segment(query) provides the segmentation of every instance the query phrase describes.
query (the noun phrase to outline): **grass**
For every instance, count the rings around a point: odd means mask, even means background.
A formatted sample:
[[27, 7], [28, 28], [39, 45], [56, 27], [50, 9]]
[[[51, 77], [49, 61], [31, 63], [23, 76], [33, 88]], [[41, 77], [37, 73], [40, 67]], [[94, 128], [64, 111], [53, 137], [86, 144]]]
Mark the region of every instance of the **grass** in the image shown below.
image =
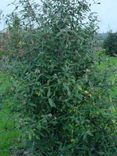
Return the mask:
[[112, 92], [112, 96], [117, 97], [117, 57], [111, 57], [104, 55], [106, 54], [100, 53], [100, 57], [103, 59], [103, 63], [102, 61], [99, 67], [100, 69], [100, 70], [104, 71], [109, 69], [109, 71], [107, 72], [111, 73], [107, 75], [109, 75], [108, 79], [112, 82], [113, 88]]
[[6, 74], [0, 72], [0, 98], [5, 100], [2, 101], [1, 99], [0, 106], [0, 156], [9, 156], [9, 151], [10, 147], [16, 143], [16, 140], [19, 134], [19, 132], [15, 129], [14, 124], [14, 115], [10, 113], [10, 108], [13, 102], [15, 102], [15, 101], [12, 96], [8, 95], [8, 96], [3, 98], [4, 94], [5, 96], [5, 92], [6, 92], [10, 89], [12, 85], [10, 81], [10, 76]]

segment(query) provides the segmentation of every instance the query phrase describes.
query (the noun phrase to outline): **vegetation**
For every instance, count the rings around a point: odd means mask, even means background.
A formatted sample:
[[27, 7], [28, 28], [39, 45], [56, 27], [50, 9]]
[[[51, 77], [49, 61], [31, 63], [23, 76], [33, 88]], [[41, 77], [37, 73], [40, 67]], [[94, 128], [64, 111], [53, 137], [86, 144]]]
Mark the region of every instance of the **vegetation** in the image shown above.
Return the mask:
[[[14, 55], [11, 55], [8, 70], [9, 72], [17, 83], [13, 83], [12, 90], [15, 96], [16, 104], [12, 104], [12, 109], [17, 116], [17, 127], [20, 128], [21, 133], [20, 142], [23, 149], [22, 155], [35, 156], [83, 156], [102, 156], [116, 155], [117, 151], [117, 141], [115, 138], [117, 134], [117, 120], [116, 115], [117, 111], [116, 102], [116, 98], [112, 94], [112, 89], [116, 80], [110, 77], [112, 74], [110, 68], [105, 69], [104, 65], [100, 65], [100, 61], [99, 56], [96, 56], [95, 49], [95, 37], [97, 28], [96, 23], [97, 21], [90, 9], [91, 4], [85, 0], [79, 0], [75, 1], [69, 0], [44, 0], [40, 6], [37, 4], [28, 0], [20, 0], [20, 4], [22, 7], [22, 11], [20, 8], [20, 14], [16, 12], [12, 15], [8, 21], [9, 42], [9, 51]], [[18, 155], [19, 150], [15, 153]]]
[[17, 138], [19, 137], [19, 133], [17, 129], [16, 130], [14, 122], [15, 120], [15, 115], [12, 113], [11, 115], [11, 108], [13, 104], [11, 103], [15, 103], [15, 101], [12, 96], [8, 95], [10, 96], [5, 96], [5, 94], [7, 94], [10, 89], [12, 84], [11, 85], [10, 78], [11, 80], [10, 76], [1, 72], [0, 73], [0, 102], [1, 100], [0, 107], [0, 111], [1, 109], [0, 114], [0, 156], [8, 156], [10, 155], [10, 151], [12, 146], [17, 143]]
[[104, 48], [106, 49], [106, 53], [111, 56], [116, 56], [117, 54], [117, 32], [115, 33], [110, 32], [108, 35], [109, 36], [105, 39], [104, 44]]

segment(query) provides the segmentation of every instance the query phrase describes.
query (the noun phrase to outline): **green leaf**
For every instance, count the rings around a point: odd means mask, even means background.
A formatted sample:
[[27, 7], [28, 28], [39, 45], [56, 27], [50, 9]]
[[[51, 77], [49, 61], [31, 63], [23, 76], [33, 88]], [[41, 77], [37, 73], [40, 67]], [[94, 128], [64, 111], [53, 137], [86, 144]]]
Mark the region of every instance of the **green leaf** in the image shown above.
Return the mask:
[[53, 99], [49, 98], [48, 100], [51, 107], [56, 107], [55, 103], [54, 103]]

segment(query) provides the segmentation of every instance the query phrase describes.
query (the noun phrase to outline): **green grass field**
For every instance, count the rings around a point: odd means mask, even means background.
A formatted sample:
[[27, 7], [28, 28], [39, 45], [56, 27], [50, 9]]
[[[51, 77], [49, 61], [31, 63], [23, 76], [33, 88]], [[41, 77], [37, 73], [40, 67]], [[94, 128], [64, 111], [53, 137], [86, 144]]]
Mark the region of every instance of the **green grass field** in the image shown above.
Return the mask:
[[[11, 88], [12, 84], [10, 80], [11, 79], [10, 75], [5, 74], [1, 72], [0, 73], [0, 99], [4, 99], [4, 100], [0, 102], [0, 156], [9, 156], [9, 148], [15, 144], [16, 142], [17, 136], [18, 138], [19, 132], [15, 129], [14, 128], [14, 115], [10, 113], [10, 108], [11, 106], [15, 101], [12, 96], [8, 95], [7, 97], [3, 97], [5, 92], [6, 92]], [[107, 68], [113, 68], [111, 67], [117, 68], [117, 58], [111, 57], [109, 57], [105, 56], [105, 61], [99, 65], [100, 70], [103, 70]], [[112, 71], [110, 79], [113, 81], [116, 81], [117, 79], [117, 73], [113, 72]], [[116, 97], [117, 97], [117, 86], [114, 86], [113, 88], [112, 95]]]
[[12, 96], [8, 95], [7, 97], [4, 97], [6, 91], [7, 93], [8, 91], [11, 87], [10, 76], [6, 74], [3, 74], [1, 71], [0, 73], [0, 156], [9, 156], [9, 150], [11, 146], [13, 146], [16, 141], [16, 140], [18, 136], [18, 131], [15, 129], [14, 124], [14, 114], [11, 114], [10, 109], [11, 106], [15, 101]]

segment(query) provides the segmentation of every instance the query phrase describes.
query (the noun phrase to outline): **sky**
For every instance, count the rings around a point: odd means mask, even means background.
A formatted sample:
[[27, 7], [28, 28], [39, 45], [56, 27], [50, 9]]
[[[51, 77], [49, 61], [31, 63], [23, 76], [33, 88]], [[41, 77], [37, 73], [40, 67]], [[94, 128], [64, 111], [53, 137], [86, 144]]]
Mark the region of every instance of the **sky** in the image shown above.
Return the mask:
[[[102, 32], [106, 32], [110, 30], [115, 31], [113, 32], [117, 31], [117, 21], [116, 23], [117, 15], [117, 0], [97, 0], [101, 2], [101, 4], [99, 5], [95, 5], [92, 7], [92, 11], [97, 12], [99, 21], [99, 27], [100, 27], [99, 31]], [[4, 14], [8, 14], [9, 13], [13, 10], [13, 6], [9, 6], [7, 5], [14, 1], [15, 0], [1, 0], [0, 5], [0, 10], [2, 10]], [[0, 24], [0, 29], [2, 29], [6, 26], [5, 25], [2, 21]]]
[[111, 30], [115, 32], [116, 30], [117, 32], [117, 20], [116, 22], [117, 18], [117, 0], [98, 0], [102, 3], [99, 5], [95, 5], [93, 8], [93, 10], [97, 12], [98, 14], [98, 19], [100, 20], [99, 27], [100, 25], [100, 30], [101, 32], [105, 32]]

